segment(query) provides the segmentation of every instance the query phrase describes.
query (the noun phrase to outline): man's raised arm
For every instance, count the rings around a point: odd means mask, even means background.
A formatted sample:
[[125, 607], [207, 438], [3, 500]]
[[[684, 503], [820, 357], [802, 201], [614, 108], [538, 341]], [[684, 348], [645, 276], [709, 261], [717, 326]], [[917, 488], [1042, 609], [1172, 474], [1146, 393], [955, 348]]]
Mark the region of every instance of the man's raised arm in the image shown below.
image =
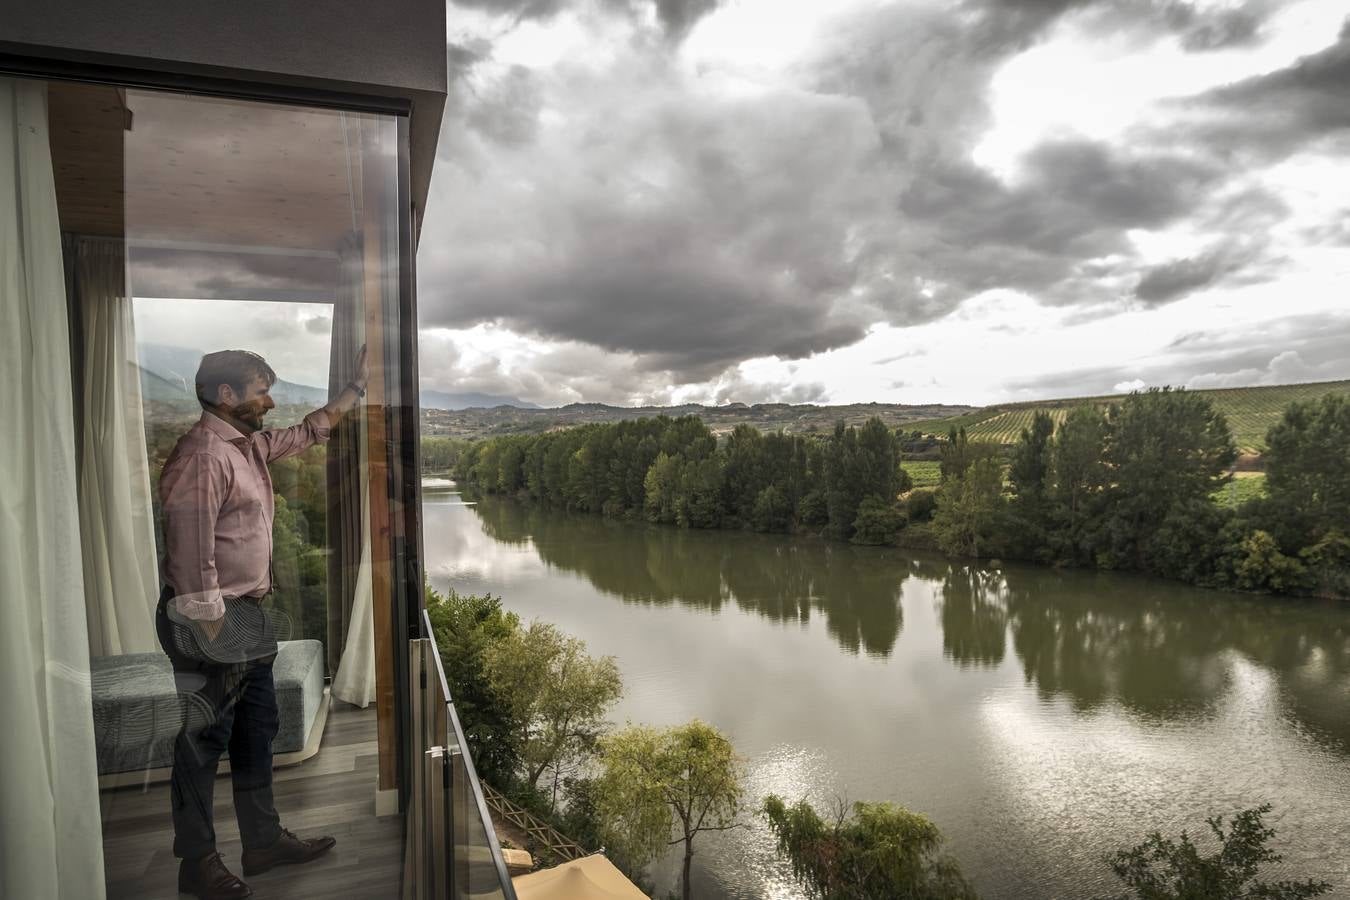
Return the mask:
[[356, 377], [350, 381], [323, 407], [307, 415], [300, 424], [287, 428], [264, 431], [259, 433], [265, 447], [265, 456], [268, 462], [284, 459], [302, 452], [317, 443], [323, 443], [328, 440], [331, 429], [339, 419], [354, 407], [364, 395], [369, 376], [367, 361], [367, 348], [363, 346], [357, 356], [354, 366]]

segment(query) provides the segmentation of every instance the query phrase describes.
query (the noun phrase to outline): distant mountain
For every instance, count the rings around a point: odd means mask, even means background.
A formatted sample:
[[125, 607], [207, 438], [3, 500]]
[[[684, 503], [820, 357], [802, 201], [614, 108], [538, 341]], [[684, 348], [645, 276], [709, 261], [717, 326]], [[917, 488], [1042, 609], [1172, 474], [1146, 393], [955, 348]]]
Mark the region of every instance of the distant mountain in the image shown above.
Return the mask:
[[508, 406], [520, 409], [541, 409], [538, 405], [507, 396], [472, 392], [452, 393], [423, 389], [420, 393], [420, 403], [423, 409], [458, 410], [473, 408], [489, 409], [500, 406]]
[[327, 389], [289, 382], [279, 378], [270, 391], [272, 397], [278, 405], [294, 404], [315, 407], [324, 405], [328, 402], [329, 394]]
[[[203, 355], [202, 351], [189, 348], [158, 344], [144, 343], [137, 346], [139, 360], [142, 370], [152, 374], [160, 380], [178, 388], [188, 397], [195, 400], [194, 377]], [[146, 389], [143, 383], [143, 394]]]
[[141, 366], [139, 369], [142, 399], [149, 401], [158, 401], [167, 403], [188, 402], [192, 405], [196, 404], [195, 396], [179, 381], [166, 378]]

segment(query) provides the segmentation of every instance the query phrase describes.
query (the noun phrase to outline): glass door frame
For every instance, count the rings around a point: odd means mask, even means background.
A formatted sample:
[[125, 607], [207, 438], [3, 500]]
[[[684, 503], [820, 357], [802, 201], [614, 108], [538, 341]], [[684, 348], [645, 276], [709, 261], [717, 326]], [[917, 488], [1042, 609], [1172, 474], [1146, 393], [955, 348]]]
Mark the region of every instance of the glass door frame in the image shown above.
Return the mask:
[[383, 338], [398, 352], [398, 386], [401, 405], [387, 408], [396, 446], [388, 458], [390, 482], [386, 487], [391, 504], [390, 553], [393, 590], [389, 639], [394, 663], [394, 716], [396, 775], [400, 816], [407, 807], [409, 792], [409, 732], [410, 728], [408, 642], [421, 637], [421, 612], [424, 605], [420, 467], [418, 342], [415, 282], [414, 210], [410, 182], [410, 100], [321, 87], [267, 83], [184, 70], [170, 71], [15, 54], [4, 51], [0, 42], [0, 75], [45, 80], [88, 83], [330, 110], [379, 114], [394, 117], [397, 129], [398, 277], [399, 334]]

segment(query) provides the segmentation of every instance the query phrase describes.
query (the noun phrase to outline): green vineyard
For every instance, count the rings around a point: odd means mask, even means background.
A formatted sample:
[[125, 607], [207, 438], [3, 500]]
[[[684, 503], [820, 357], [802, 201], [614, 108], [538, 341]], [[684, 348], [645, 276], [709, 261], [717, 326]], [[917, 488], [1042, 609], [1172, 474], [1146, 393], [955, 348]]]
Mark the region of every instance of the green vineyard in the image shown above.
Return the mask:
[[[1244, 453], [1259, 453], [1264, 449], [1266, 432], [1279, 420], [1287, 406], [1294, 401], [1315, 399], [1329, 392], [1350, 393], [1350, 381], [1306, 384], [1193, 391], [1210, 400], [1216, 409], [1224, 414], [1240, 451]], [[1023, 430], [1029, 428], [1035, 413], [1040, 410], [1049, 413], [1058, 426], [1072, 407], [1081, 403], [1091, 403], [1104, 408], [1121, 396], [1107, 396], [1051, 400], [993, 406], [956, 418], [915, 423], [912, 428], [939, 435], [954, 427], [965, 427], [971, 439], [1009, 445], [1015, 443]]]
[[905, 461], [901, 464], [912, 480], [914, 488], [929, 488], [936, 487], [940, 481], [940, 462], [915, 460], [916, 461]]

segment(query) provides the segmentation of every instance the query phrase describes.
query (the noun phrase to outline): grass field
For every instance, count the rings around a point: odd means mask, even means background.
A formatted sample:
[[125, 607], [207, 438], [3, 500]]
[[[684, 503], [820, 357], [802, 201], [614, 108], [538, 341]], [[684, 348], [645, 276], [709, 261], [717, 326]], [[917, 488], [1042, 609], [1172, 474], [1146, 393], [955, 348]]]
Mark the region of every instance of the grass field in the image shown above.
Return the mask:
[[[1279, 420], [1287, 406], [1294, 401], [1314, 399], [1330, 392], [1350, 393], [1350, 381], [1307, 384], [1192, 391], [1192, 393], [1208, 398], [1217, 410], [1224, 414], [1240, 451], [1246, 453], [1259, 453], [1264, 450], [1266, 432]], [[992, 406], [958, 417], [920, 422], [906, 428], [942, 435], [952, 428], [965, 427], [971, 439], [1009, 445], [1015, 443], [1023, 429], [1028, 428], [1037, 410], [1048, 412], [1058, 425], [1072, 407], [1081, 403], [1091, 403], [1103, 408], [1122, 399], [1123, 395], [1100, 397], [1071, 398]]]

